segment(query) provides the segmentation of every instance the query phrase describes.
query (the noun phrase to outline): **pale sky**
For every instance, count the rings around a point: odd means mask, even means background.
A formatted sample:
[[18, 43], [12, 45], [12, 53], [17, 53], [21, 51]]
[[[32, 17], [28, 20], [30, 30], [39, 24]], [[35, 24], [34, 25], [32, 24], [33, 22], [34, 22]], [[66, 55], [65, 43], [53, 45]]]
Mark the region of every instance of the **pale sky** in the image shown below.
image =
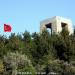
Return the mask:
[[70, 18], [72, 21], [74, 26], [75, 22], [75, 0], [0, 0], [0, 34], [5, 35], [10, 35], [11, 33], [4, 33], [3, 28], [4, 23], [12, 25], [12, 33], [14, 32], [16, 33], [20, 32], [18, 33], [22, 32], [22, 33], [26, 30], [31, 33], [35, 32], [39, 32], [40, 30], [40, 21], [44, 20], [45, 19], [50, 18], [54, 16], [61, 16], [66, 18]]

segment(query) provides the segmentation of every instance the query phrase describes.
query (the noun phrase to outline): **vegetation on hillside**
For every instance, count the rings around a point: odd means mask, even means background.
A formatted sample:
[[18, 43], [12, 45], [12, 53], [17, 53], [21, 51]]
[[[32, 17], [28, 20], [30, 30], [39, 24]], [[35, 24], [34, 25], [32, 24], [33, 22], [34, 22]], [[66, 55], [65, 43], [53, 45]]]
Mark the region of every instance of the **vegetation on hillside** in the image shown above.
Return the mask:
[[[25, 31], [22, 35], [20, 34], [15, 35], [15, 33], [12, 33], [9, 37], [8, 39], [6, 36], [2, 35], [0, 35], [0, 75], [22, 75], [22, 73], [30, 73], [29, 75], [32, 74], [30, 75], [35, 75], [37, 73], [39, 73], [39, 74], [36, 75], [42, 75], [40, 73], [45, 73], [44, 75], [48, 75], [48, 73], [57, 73], [57, 75], [74, 75], [75, 73], [75, 31], [74, 34], [70, 35], [69, 36], [69, 32], [65, 30], [61, 30], [63, 31], [58, 35], [54, 34], [52, 35], [47, 31], [45, 31], [40, 34], [39, 34], [35, 32], [31, 34], [27, 31]], [[26, 75], [28, 74], [24, 74]]]

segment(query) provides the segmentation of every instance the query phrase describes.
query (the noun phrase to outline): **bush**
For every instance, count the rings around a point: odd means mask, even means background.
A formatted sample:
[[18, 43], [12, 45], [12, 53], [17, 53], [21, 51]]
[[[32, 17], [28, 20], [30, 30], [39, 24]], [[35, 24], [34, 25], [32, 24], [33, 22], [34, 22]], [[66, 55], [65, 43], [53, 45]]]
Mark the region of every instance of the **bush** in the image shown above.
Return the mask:
[[5, 56], [4, 57], [4, 64], [6, 68], [5, 68], [6, 70], [6, 74], [10, 75], [13, 74], [11, 75], [16, 75], [16, 73], [23, 72], [32, 72], [33, 74], [34, 70], [34, 69], [32, 65], [30, 60], [28, 59], [26, 55], [21, 54], [17, 52], [15, 53], [9, 53]]
[[63, 75], [63, 74], [66, 75], [74, 75], [75, 73], [75, 67], [69, 63], [67, 62], [65, 62], [61, 60], [62, 61], [58, 60], [56, 60], [52, 61], [48, 62], [48, 63], [45, 68], [44, 71], [47, 72], [52, 72]]
[[3, 61], [1, 59], [0, 61], [0, 74], [3, 75], [4, 69]]

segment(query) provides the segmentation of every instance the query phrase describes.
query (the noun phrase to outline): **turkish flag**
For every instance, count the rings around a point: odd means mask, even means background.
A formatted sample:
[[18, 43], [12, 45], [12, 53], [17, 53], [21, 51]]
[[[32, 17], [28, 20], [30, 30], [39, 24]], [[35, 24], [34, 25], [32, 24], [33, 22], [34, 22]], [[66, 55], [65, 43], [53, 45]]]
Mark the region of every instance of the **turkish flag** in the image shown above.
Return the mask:
[[11, 32], [12, 29], [10, 25], [6, 24], [4, 24], [4, 32]]

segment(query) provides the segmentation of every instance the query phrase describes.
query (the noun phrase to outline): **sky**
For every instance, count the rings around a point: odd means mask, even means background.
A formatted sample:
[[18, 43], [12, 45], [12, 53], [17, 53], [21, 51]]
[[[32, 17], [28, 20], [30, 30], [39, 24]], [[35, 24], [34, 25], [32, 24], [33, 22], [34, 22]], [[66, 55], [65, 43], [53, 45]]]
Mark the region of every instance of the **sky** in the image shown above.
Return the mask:
[[[31, 33], [38, 32], [40, 32], [40, 21], [44, 20], [45, 19], [50, 18], [54, 16], [61, 16], [66, 18], [70, 18], [72, 21], [74, 26], [75, 22], [75, 0], [0, 0], [0, 33], [1, 35], [5, 35], [7, 36], [11, 34], [12, 33], [17, 33], [15, 34], [20, 33], [24, 33], [26, 30]], [[4, 23], [9, 24], [12, 26], [12, 32], [4, 32], [4, 29], [3, 31], [4, 27], [3, 28], [4, 24]]]

